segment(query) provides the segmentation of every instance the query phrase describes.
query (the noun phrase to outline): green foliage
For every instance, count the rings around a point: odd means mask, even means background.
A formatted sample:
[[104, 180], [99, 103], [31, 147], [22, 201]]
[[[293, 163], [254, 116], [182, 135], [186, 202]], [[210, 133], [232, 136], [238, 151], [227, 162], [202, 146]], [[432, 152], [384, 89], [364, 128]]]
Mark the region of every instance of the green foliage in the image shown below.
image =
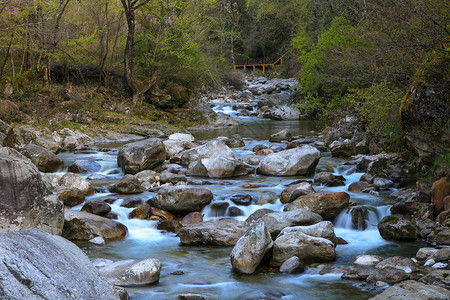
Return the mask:
[[372, 85], [368, 88], [358, 89], [351, 89], [346, 96], [344, 101], [349, 105], [355, 107], [357, 111], [361, 114], [363, 120], [366, 124], [367, 131], [375, 135], [387, 138], [391, 138], [394, 141], [399, 142], [402, 136], [400, 117], [398, 112], [403, 94], [403, 91], [397, 88], [390, 88], [387, 82], [380, 82], [382, 83]]

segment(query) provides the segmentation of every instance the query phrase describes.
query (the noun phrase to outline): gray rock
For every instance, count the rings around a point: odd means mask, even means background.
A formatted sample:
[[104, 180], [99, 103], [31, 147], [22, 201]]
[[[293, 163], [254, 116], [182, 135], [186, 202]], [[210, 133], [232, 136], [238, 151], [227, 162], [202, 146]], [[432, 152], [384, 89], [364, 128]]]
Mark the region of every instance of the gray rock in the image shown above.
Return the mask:
[[160, 181], [162, 184], [169, 183], [176, 184], [180, 182], [187, 182], [187, 178], [185, 176], [177, 174], [172, 173], [166, 170], [160, 173]]
[[182, 244], [193, 245], [204, 245], [227, 246], [234, 246], [245, 232], [244, 223], [233, 219], [220, 219], [218, 220], [207, 221], [194, 224], [190, 224], [185, 226], [178, 232], [177, 236], [179, 237]]
[[438, 250], [429, 257], [430, 258], [435, 260], [436, 261], [443, 261], [450, 260], [450, 248], [446, 247], [448, 248], [442, 248]]
[[125, 194], [133, 194], [142, 193], [144, 190], [141, 184], [141, 181], [135, 175], [127, 174], [118, 182], [110, 186], [109, 189], [111, 192]]
[[398, 256], [388, 258], [377, 264], [376, 267], [378, 269], [383, 269], [388, 267], [402, 270], [406, 273], [408, 274], [413, 272], [417, 272], [419, 270], [416, 265], [414, 261], [412, 259]]
[[184, 185], [186, 186], [165, 186], [160, 188], [155, 198], [150, 200], [149, 199], [149, 204], [158, 208], [177, 214], [186, 214], [195, 211], [200, 211], [203, 207], [211, 202], [213, 195], [210, 190], [201, 187]]
[[419, 278], [419, 282], [424, 283], [428, 285], [435, 285], [440, 286], [447, 289], [448, 290], [450, 290], [450, 270], [435, 270], [420, 279]]
[[63, 202], [54, 195], [46, 196], [47, 192], [45, 185], [36, 166], [28, 160], [24, 160], [11, 156], [0, 154], [0, 231], [12, 231], [27, 228], [37, 228], [43, 231], [55, 234], [61, 234], [64, 219], [63, 214]]
[[268, 118], [272, 120], [297, 120], [300, 118], [300, 114], [299, 110], [295, 107], [290, 105], [276, 105], [278, 106], [271, 107], [264, 111], [259, 117]]
[[48, 150], [43, 147], [31, 144], [29, 144], [20, 149], [20, 153], [30, 159], [38, 168], [42, 172], [54, 172], [58, 171], [61, 166], [63, 165], [63, 161], [59, 158], [52, 152]]
[[77, 188], [82, 191], [85, 195], [89, 195], [95, 193], [95, 192], [90, 183], [85, 179], [79, 175], [72, 173], [67, 173], [61, 177], [59, 184], [64, 187], [73, 188]]
[[304, 147], [286, 150], [270, 154], [263, 159], [258, 166], [257, 171], [259, 174], [281, 176], [304, 175], [309, 175], [313, 174], [316, 166], [320, 158], [320, 152], [315, 148], [308, 145], [302, 146]]
[[125, 237], [127, 233], [127, 228], [122, 224], [107, 218], [101, 217], [90, 213], [77, 211], [68, 209], [65, 209], [64, 216], [64, 227], [62, 232], [62, 236], [71, 240], [90, 240], [97, 236], [103, 237], [106, 240], [112, 240], [121, 239]]
[[284, 228], [289, 227], [303, 225], [311, 225], [323, 221], [320, 215], [311, 212], [304, 209], [298, 209], [293, 211], [285, 212], [277, 212], [265, 214], [260, 218], [264, 221], [265, 225], [271, 234], [274, 239]]
[[104, 279], [82, 251], [74, 244], [61, 237], [48, 234], [35, 229], [29, 229], [16, 232], [0, 233], [0, 298], [13, 300], [32, 299], [120, 299], [115, 292], [113, 286]]
[[298, 198], [294, 201], [290, 203], [285, 206], [284, 211], [288, 211], [295, 210], [300, 208], [305, 209], [318, 214], [322, 216], [324, 219], [331, 220], [337, 216], [343, 209], [347, 208], [350, 204], [350, 197], [346, 192], [330, 193], [328, 194], [319, 192], [302, 196]]
[[232, 177], [235, 169], [237, 165], [237, 161], [233, 158], [223, 157], [213, 157], [209, 158], [204, 158], [194, 162], [190, 163], [187, 170], [186, 175], [191, 176], [199, 176], [213, 178], [225, 178]]
[[59, 195], [59, 200], [63, 201], [64, 205], [71, 207], [82, 203], [85, 201], [85, 197], [84, 193], [80, 190], [76, 188], [65, 188], [61, 190], [58, 190], [57, 194]]
[[291, 274], [296, 274], [304, 272], [305, 268], [305, 264], [296, 256], [293, 256], [285, 261], [280, 267], [280, 273]]
[[378, 229], [382, 237], [387, 240], [415, 240], [419, 237], [419, 232], [417, 228], [409, 221], [399, 216], [387, 216], [382, 219], [378, 225]]
[[[431, 256], [439, 251], [439, 249], [437, 249], [429, 247], [423, 247], [425, 248], [420, 248], [416, 254], [416, 259], [422, 261], [426, 260]], [[450, 251], [449, 249], [449, 253], [450, 255]]]
[[355, 143], [347, 139], [342, 142], [336, 141], [335, 141], [329, 145], [332, 156], [337, 157], [350, 157], [354, 155], [356, 155], [356, 147]]
[[231, 263], [233, 270], [239, 273], [246, 274], [252, 274], [256, 269], [268, 251], [272, 248], [273, 242], [269, 232], [265, 226], [263, 221], [260, 219], [252, 223], [251, 227], [247, 230], [243, 236], [238, 240], [231, 253]]
[[292, 202], [299, 197], [309, 194], [311, 194], [315, 192], [315, 191], [311, 184], [307, 182], [300, 182], [302, 183], [294, 184], [289, 186], [281, 192], [280, 199], [281, 203], [288, 203]]
[[127, 260], [115, 262], [99, 269], [100, 273], [115, 285], [124, 287], [146, 285], [157, 282], [159, 281], [161, 268], [161, 264], [158, 259], [148, 258], [140, 261], [132, 260]]
[[162, 164], [166, 158], [166, 151], [164, 145], [160, 139], [156, 138], [150, 138], [142, 141], [131, 143], [126, 145], [119, 151], [117, 159], [118, 166], [122, 169], [125, 174], [135, 174], [141, 171], [153, 169]]
[[269, 141], [270, 142], [275, 142], [288, 141], [292, 138], [292, 134], [290, 133], [289, 129], [283, 129], [283, 130], [270, 136]]
[[329, 172], [319, 172], [321, 173], [317, 173], [314, 177], [314, 183], [316, 184], [333, 187], [334, 186], [341, 186], [345, 185], [344, 180], [342, 180], [343, 176], [336, 176], [333, 174]]
[[193, 162], [197, 161], [204, 158], [220, 157], [224, 157], [232, 159], [236, 158], [235, 157], [233, 151], [221, 141], [217, 140], [213, 140], [208, 142], [204, 145], [191, 149], [184, 151], [181, 156], [181, 163], [186, 166]]
[[270, 265], [274, 267], [279, 267], [288, 259], [293, 256], [297, 256], [298, 258], [306, 263], [334, 261], [336, 257], [335, 246], [331, 241], [323, 238], [313, 237], [300, 232], [289, 232], [279, 236], [274, 242], [271, 262], [270, 260]]
[[89, 239], [89, 243], [99, 246], [103, 246], [107, 244], [106, 243], [105, 240], [101, 237], [96, 237], [94, 238], [90, 240]]
[[373, 179], [373, 183], [377, 188], [382, 189], [384, 189], [392, 187], [394, 184], [391, 180], [383, 178], [375, 178]]
[[91, 199], [85, 202], [85, 203], [80, 210], [86, 212], [101, 216], [105, 216], [111, 211], [111, 207], [105, 202], [101, 199], [96, 198], [98, 199]]
[[335, 243], [336, 237], [334, 230], [333, 222], [328, 221], [322, 221], [313, 225], [305, 226], [301, 226], [287, 227], [283, 229], [277, 237], [278, 238], [285, 234], [296, 233], [303, 233], [310, 236], [324, 238], [334, 243]]
[[100, 164], [96, 162], [92, 162], [88, 160], [76, 160], [74, 163], [68, 166], [68, 172], [77, 173], [93, 173], [97, 172], [101, 170], [101, 166]]
[[229, 137], [224, 141], [227, 146], [231, 148], [237, 148], [245, 146], [245, 143], [240, 135], [236, 134], [234, 134]]
[[427, 285], [420, 282], [415, 281], [411, 280], [407, 280], [407, 281], [400, 283], [385, 290], [380, 294], [370, 299], [373, 300], [395, 299], [404, 300], [446, 300], [450, 298], [450, 290], [434, 285]]

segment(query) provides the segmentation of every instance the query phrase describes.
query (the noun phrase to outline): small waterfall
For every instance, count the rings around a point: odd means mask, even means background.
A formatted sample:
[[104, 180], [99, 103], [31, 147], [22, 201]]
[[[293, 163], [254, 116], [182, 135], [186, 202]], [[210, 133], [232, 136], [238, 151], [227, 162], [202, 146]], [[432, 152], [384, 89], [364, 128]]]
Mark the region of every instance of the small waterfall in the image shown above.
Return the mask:
[[[335, 218], [334, 225], [336, 228], [353, 229], [363, 230], [368, 229], [376, 229], [379, 222], [386, 216], [390, 215], [390, 205], [377, 207], [372, 206], [368, 205], [358, 206], [344, 210]], [[361, 221], [357, 222], [358, 218], [362, 216], [365, 224], [361, 224], [360, 225]], [[362, 208], [359, 210], [354, 210], [358, 208]], [[354, 225], [354, 222], [359, 223]]]

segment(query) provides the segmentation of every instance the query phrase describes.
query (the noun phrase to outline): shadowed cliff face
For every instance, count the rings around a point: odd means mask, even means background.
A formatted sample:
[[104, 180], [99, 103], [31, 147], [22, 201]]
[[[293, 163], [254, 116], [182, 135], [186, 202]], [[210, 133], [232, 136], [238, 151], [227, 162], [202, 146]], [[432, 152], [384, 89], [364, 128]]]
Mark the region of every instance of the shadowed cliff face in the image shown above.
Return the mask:
[[[436, 155], [449, 152], [450, 138], [450, 90], [449, 59], [434, 61], [432, 67], [436, 67], [436, 64], [440, 64], [439, 69], [426, 70], [422, 69], [418, 71], [414, 82], [405, 96], [400, 109], [402, 128], [405, 134], [410, 147], [418, 154], [421, 163], [431, 163]], [[440, 72], [437, 70], [447, 70]]]

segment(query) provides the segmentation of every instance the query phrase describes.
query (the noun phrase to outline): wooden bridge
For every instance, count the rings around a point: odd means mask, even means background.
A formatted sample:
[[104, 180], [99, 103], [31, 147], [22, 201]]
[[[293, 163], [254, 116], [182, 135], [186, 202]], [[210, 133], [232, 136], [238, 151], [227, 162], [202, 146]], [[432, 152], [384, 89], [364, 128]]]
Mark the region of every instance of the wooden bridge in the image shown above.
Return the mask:
[[261, 63], [261, 61], [256, 62], [256, 61], [251, 62], [248, 60], [245, 62], [240, 62], [237, 64], [233, 64], [233, 68], [236, 70], [238, 68], [242, 68], [245, 70], [248, 68], [252, 68], [254, 72], [257, 68], [262, 68], [263, 74], [265, 74], [265, 70], [269, 67], [274, 68], [278, 63], [279, 65], [283, 64], [283, 57], [287, 54], [284, 54], [274, 62], [272, 63], [266, 63], [264, 58]]

